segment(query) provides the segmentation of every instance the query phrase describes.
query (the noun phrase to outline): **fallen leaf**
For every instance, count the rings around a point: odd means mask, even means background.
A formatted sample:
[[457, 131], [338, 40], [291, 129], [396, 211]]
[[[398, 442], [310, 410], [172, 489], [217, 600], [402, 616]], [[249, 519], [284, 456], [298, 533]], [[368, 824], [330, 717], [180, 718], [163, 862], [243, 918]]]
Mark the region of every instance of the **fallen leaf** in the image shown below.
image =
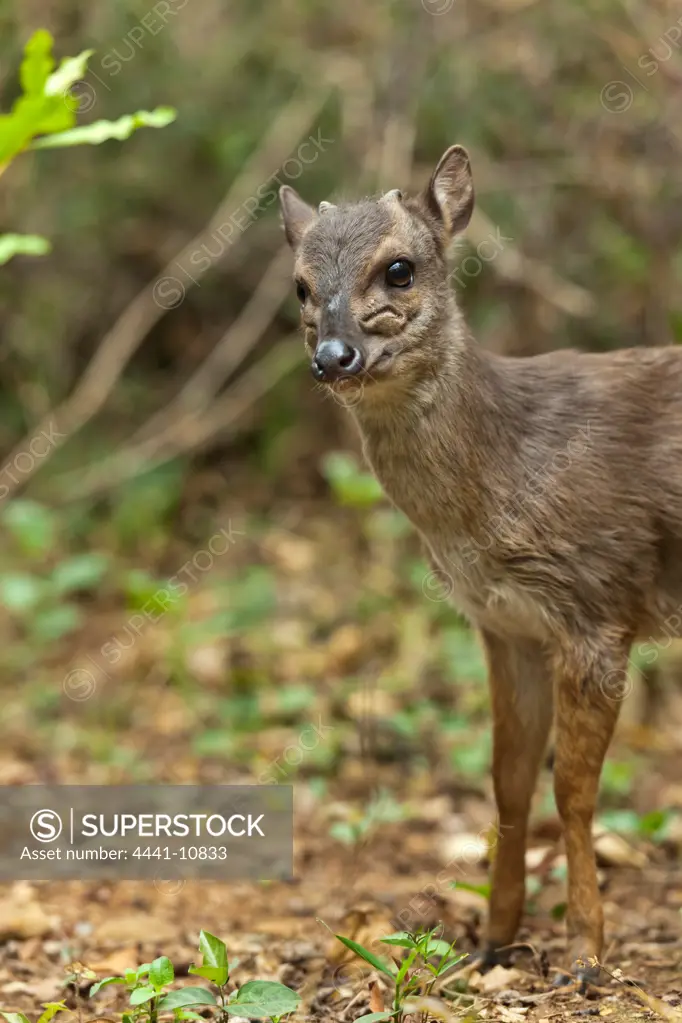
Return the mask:
[[135, 947], [130, 947], [118, 950], [103, 958], [94, 962], [88, 962], [88, 967], [98, 974], [109, 975], [122, 975], [127, 970], [136, 968], [139, 964], [139, 955]]
[[383, 1012], [385, 1007], [384, 1004], [383, 991], [378, 981], [374, 980], [369, 983], [370, 999], [370, 1012]]
[[648, 859], [644, 852], [633, 847], [621, 836], [611, 832], [606, 832], [595, 836], [594, 847], [598, 862], [606, 866], [632, 867], [642, 869], [647, 865]]
[[488, 972], [484, 974], [477, 973], [473, 974], [469, 981], [469, 987], [473, 990], [489, 996], [501, 990], [510, 988], [520, 980], [522, 975], [517, 969], [497, 965]]
[[449, 865], [456, 863], [472, 866], [482, 863], [488, 858], [489, 851], [486, 839], [482, 834], [462, 833], [458, 834], [445, 836], [440, 845], [440, 853]]
[[106, 919], [97, 926], [94, 932], [95, 939], [100, 943], [120, 947], [138, 943], [159, 946], [174, 939], [177, 932], [175, 927], [167, 921], [159, 918], [152, 918], [147, 914], [141, 913], [110, 917]]
[[15, 939], [23, 940], [47, 935], [54, 931], [56, 923], [55, 919], [49, 916], [37, 901], [24, 899], [23, 893], [18, 895], [11, 891], [9, 897], [0, 900], [0, 941]]

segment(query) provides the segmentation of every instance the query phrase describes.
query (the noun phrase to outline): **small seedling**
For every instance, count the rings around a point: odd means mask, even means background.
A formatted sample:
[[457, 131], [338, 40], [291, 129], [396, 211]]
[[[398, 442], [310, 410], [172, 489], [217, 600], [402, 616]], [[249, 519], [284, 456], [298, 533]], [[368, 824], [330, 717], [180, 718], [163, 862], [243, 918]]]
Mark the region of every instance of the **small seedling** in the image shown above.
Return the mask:
[[406, 811], [390, 794], [382, 790], [375, 795], [361, 814], [351, 812], [347, 820], [334, 822], [330, 828], [330, 836], [349, 846], [357, 844], [374, 832], [378, 824], [396, 822], [404, 819]]
[[[128, 1007], [119, 1015], [106, 1017], [114, 1023], [158, 1023], [161, 1017], [182, 1023], [186, 1021], [203, 1020], [206, 1008], [214, 1010], [213, 1020], [228, 1023], [230, 1015], [279, 1023], [299, 1008], [300, 998], [291, 988], [273, 981], [250, 981], [229, 993], [230, 967], [225, 942], [202, 929], [198, 945], [202, 958], [200, 965], [191, 965], [189, 972], [214, 984], [218, 991], [218, 998], [206, 987], [192, 986], [170, 989], [176, 975], [169, 957], [163, 956], [120, 975], [106, 977], [92, 985], [89, 994], [92, 999], [104, 988], [114, 985], [124, 986], [128, 995]], [[58, 1012], [69, 1011], [64, 1002], [44, 1003], [44, 1011], [35, 1023], [49, 1023]], [[24, 1013], [0, 1012], [6, 1023], [32, 1023]]]
[[436, 983], [445, 973], [464, 959], [467, 955], [454, 953], [454, 942], [450, 943], [438, 937], [439, 927], [429, 931], [413, 933], [405, 931], [397, 932], [379, 939], [381, 943], [406, 950], [402, 961], [381, 957], [349, 938], [336, 934], [336, 938], [355, 954], [392, 981], [394, 987], [393, 1006], [382, 1012], [374, 1012], [363, 1016], [355, 1023], [379, 1023], [385, 1021], [403, 1023], [407, 1001], [416, 996], [429, 997]]
[[[37, 1023], [49, 1023], [59, 1013], [65, 1011], [69, 1011], [64, 1002], [47, 1002], [42, 1004], [44, 1009], [43, 1013], [37, 1018]], [[18, 1013], [0, 1012], [6, 1021], [6, 1023], [32, 1023], [24, 1013]]]

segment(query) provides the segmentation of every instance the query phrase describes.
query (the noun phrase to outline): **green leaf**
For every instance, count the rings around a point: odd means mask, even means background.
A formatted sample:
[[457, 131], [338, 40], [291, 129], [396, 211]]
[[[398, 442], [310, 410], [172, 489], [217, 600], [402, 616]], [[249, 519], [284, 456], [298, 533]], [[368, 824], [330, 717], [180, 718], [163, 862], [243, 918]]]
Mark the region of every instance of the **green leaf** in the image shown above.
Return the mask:
[[44, 85], [44, 94], [48, 96], [64, 96], [73, 84], [83, 78], [86, 72], [88, 61], [94, 50], [90, 49], [82, 52], [77, 56], [63, 59], [56, 71], [51, 74]]
[[419, 954], [417, 948], [414, 946], [404, 958], [401, 964], [395, 979], [396, 987], [399, 987], [402, 983], [408, 971]]
[[640, 819], [638, 814], [634, 810], [624, 809], [621, 810], [615, 809], [613, 810], [604, 810], [598, 815], [599, 823], [608, 829], [625, 834], [632, 835], [638, 832]]
[[41, 30], [33, 35], [26, 46], [20, 73], [22, 94], [15, 102], [10, 113], [0, 116], [0, 167], [24, 149], [35, 135], [68, 130], [75, 125], [75, 113], [64, 100], [64, 95], [48, 95], [45, 90], [55, 63], [51, 55], [52, 39], [48, 32]]
[[31, 619], [31, 633], [37, 640], [47, 643], [59, 640], [79, 627], [83, 621], [81, 609], [72, 603], [65, 603], [55, 606], [42, 609]]
[[0, 576], [0, 604], [10, 611], [18, 614], [22, 614], [34, 608], [40, 601], [45, 591], [43, 581], [32, 575], [17, 573]]
[[157, 993], [154, 987], [149, 985], [145, 985], [135, 989], [131, 992], [129, 1001], [131, 1006], [136, 1006], [149, 1001], [156, 996]]
[[217, 1005], [215, 996], [206, 988], [189, 986], [170, 992], [161, 998], [158, 1006], [160, 1011], [182, 1008], [193, 1005]]
[[25, 235], [10, 233], [0, 236], [0, 265], [4, 265], [15, 256], [22, 255], [38, 256], [48, 254], [51, 250], [51, 244], [46, 238], [36, 235]]
[[641, 817], [638, 824], [638, 833], [644, 837], [654, 840], [660, 840], [664, 835], [672, 819], [672, 814], [667, 810], [660, 809], [650, 811]]
[[226, 1012], [252, 1019], [259, 1019], [263, 1017], [277, 1017], [296, 1011], [300, 1002], [300, 997], [289, 988], [279, 983], [267, 981], [251, 981], [244, 984], [230, 999], [226, 1006]]
[[444, 958], [435, 971], [435, 976], [438, 977], [451, 968], [469, 957], [469, 953], [461, 953], [453, 956]]
[[335, 937], [343, 944], [361, 958], [388, 977], [394, 978], [397, 972], [395, 965], [379, 958], [361, 945], [346, 937], [336, 934]]
[[22, 1012], [17, 1013], [5, 1012], [0, 1011], [0, 1015], [3, 1016], [7, 1023], [30, 1023], [27, 1017]]
[[367, 507], [375, 504], [384, 497], [382, 488], [374, 476], [360, 469], [354, 457], [344, 452], [330, 452], [324, 459], [322, 464], [323, 474], [330, 484], [335, 495], [341, 504], [359, 507]]
[[37, 1023], [49, 1023], [50, 1020], [61, 1011], [67, 1011], [67, 1007], [63, 1001], [61, 1002], [54, 1002], [42, 1003], [44, 1007], [44, 1012], [39, 1017]]
[[107, 555], [97, 552], [89, 552], [71, 557], [57, 565], [52, 574], [52, 582], [57, 592], [61, 594], [75, 591], [91, 589], [102, 580], [109, 567], [109, 559]]
[[89, 992], [89, 997], [93, 997], [104, 987], [114, 984], [125, 984], [126, 982], [123, 977], [115, 976], [111, 976], [98, 981], [92, 985]]
[[346, 821], [337, 821], [332, 824], [329, 829], [329, 833], [331, 837], [347, 845], [352, 845], [358, 841], [360, 837], [360, 832], [357, 826], [350, 822]]
[[133, 114], [125, 115], [114, 121], [100, 120], [87, 125], [56, 133], [34, 140], [30, 148], [37, 149], [66, 147], [84, 144], [98, 145], [112, 139], [123, 140], [130, 137], [136, 130], [142, 127], [162, 128], [175, 120], [176, 111], [169, 107], [159, 107], [152, 111], [139, 111]]
[[199, 968], [193, 965], [189, 969], [190, 974], [198, 975], [212, 981], [218, 986], [222, 986], [227, 982], [229, 975], [227, 949], [225, 943], [211, 933], [201, 930], [199, 941], [199, 949], [202, 954], [202, 964]]
[[51, 551], [55, 543], [56, 531], [54, 514], [49, 509], [35, 501], [20, 499], [14, 499], [6, 507], [2, 515], [2, 523], [19, 546], [22, 553], [30, 557], [43, 557]]
[[566, 902], [560, 902], [551, 907], [550, 914], [553, 920], [558, 921], [563, 920], [566, 914], [568, 906]]
[[464, 891], [471, 892], [482, 896], [486, 899], [490, 898], [490, 883], [484, 883], [477, 885], [460, 881], [455, 881], [451, 883], [451, 887], [456, 889], [459, 888]]
[[174, 968], [169, 958], [165, 956], [157, 957], [150, 965], [149, 976], [150, 983], [158, 989], [172, 983], [174, 979]]
[[45, 85], [54, 66], [54, 60], [52, 56], [52, 48], [53, 40], [51, 35], [46, 29], [38, 29], [29, 39], [24, 50], [24, 57], [20, 68], [19, 77], [23, 93], [27, 96], [43, 96]]
[[452, 947], [451, 943], [441, 939], [431, 939], [426, 943], [425, 954], [427, 957], [434, 956], [445, 956], [449, 954]]
[[408, 948], [413, 948], [417, 945], [414, 939], [408, 932], [396, 932], [388, 936], [383, 937], [379, 939], [382, 943]]

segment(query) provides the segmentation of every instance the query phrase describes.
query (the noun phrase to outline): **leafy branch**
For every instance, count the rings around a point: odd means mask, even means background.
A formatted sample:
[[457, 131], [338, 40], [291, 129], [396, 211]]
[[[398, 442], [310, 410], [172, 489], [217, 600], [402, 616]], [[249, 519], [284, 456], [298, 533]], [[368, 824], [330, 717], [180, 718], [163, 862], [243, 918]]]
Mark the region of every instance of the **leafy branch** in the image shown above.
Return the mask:
[[[86, 50], [74, 57], [64, 57], [57, 68], [52, 54], [53, 38], [47, 30], [40, 29], [27, 41], [19, 71], [20, 94], [9, 113], [0, 114], [0, 175], [4, 172], [12, 160], [25, 151], [47, 148], [58, 148], [84, 144], [97, 145], [111, 139], [124, 140], [140, 127], [164, 127], [175, 119], [176, 111], [169, 107], [159, 107], [152, 111], [138, 111], [113, 121], [99, 120], [89, 125], [77, 126], [78, 103], [72, 92], [73, 86], [85, 76], [89, 59], [94, 51]], [[36, 235], [0, 234], [0, 266], [17, 254], [43, 255], [50, 250], [48, 239]]]

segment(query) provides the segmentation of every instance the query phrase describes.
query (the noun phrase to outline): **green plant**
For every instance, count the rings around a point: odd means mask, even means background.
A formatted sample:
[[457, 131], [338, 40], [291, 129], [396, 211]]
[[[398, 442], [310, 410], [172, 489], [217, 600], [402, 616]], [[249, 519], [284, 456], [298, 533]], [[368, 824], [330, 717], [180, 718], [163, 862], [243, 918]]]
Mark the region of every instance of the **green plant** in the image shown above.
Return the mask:
[[[168, 107], [159, 107], [152, 111], [141, 110], [113, 121], [100, 120], [85, 126], [76, 126], [77, 105], [71, 93], [73, 85], [84, 77], [92, 50], [85, 50], [77, 56], [64, 58], [56, 69], [52, 52], [53, 38], [48, 31], [41, 29], [34, 33], [26, 44], [19, 74], [21, 93], [8, 113], [0, 115], [0, 175], [17, 155], [29, 149], [54, 148], [86, 144], [99, 144], [109, 139], [124, 140], [140, 127], [164, 127], [175, 119], [175, 111]], [[43, 255], [50, 250], [48, 239], [36, 235], [0, 234], [0, 266], [17, 254]]]
[[404, 949], [405, 953], [401, 962], [379, 956], [352, 939], [336, 934], [336, 938], [355, 954], [392, 981], [394, 988], [392, 1008], [381, 1012], [374, 1012], [360, 1017], [355, 1023], [378, 1023], [391, 1020], [395, 1023], [402, 1023], [409, 1008], [409, 999], [419, 996], [427, 997], [431, 995], [437, 982], [446, 972], [466, 958], [466, 954], [454, 953], [454, 941], [449, 943], [437, 936], [439, 927], [429, 931], [412, 933], [405, 931], [397, 932], [379, 939], [382, 944]]
[[[37, 1023], [48, 1023], [59, 1013], [65, 1011], [69, 1011], [64, 1002], [47, 1002], [42, 1004], [44, 1009], [43, 1013], [37, 1018]], [[25, 1014], [20, 1012], [14, 1013], [0, 1011], [0, 1013], [8, 1023], [32, 1023]]]
[[371, 507], [381, 501], [384, 495], [380, 484], [373, 475], [361, 469], [353, 455], [346, 452], [330, 452], [325, 457], [322, 464], [323, 475], [329, 483], [335, 498], [340, 504], [360, 508]]
[[[91, 998], [108, 985], [124, 985], [128, 992], [129, 1008], [122, 1014], [121, 1023], [157, 1023], [159, 1016], [172, 1014], [173, 1020], [180, 1021], [202, 1019], [193, 1007], [215, 1006], [218, 1011], [218, 1018], [225, 1021], [231, 1014], [254, 1019], [266, 1018], [277, 1023], [297, 1008], [300, 1000], [295, 992], [279, 983], [267, 981], [249, 981], [227, 996], [227, 986], [230, 979], [230, 969], [226, 945], [220, 938], [201, 930], [198, 948], [202, 957], [201, 965], [191, 965], [189, 973], [203, 978], [214, 984], [218, 990], [218, 1000], [208, 988], [192, 986], [168, 990], [174, 979], [174, 968], [168, 957], [162, 956], [120, 976], [107, 977], [93, 985], [90, 991]], [[29, 1023], [25, 1020], [8, 1019], [8, 1023]], [[42, 1019], [37, 1023], [48, 1023]]]
[[599, 823], [610, 830], [627, 835], [632, 835], [655, 842], [665, 841], [675, 816], [671, 810], [661, 809], [653, 810], [641, 815], [630, 809], [603, 810], [599, 815]]
[[334, 822], [330, 828], [330, 836], [347, 845], [355, 845], [372, 832], [378, 824], [395, 822], [405, 819], [406, 811], [388, 792], [380, 791], [372, 799], [363, 811], [350, 809], [347, 819]]
[[171, 1011], [175, 1020], [184, 1020], [198, 1018], [197, 1014], [191, 1011], [191, 1006], [217, 1005], [215, 997], [207, 988], [187, 987], [172, 991], [167, 990], [174, 980], [174, 968], [167, 956], [160, 956], [151, 963], [143, 964], [137, 968], [126, 971], [123, 976], [110, 976], [94, 984], [90, 990], [91, 998], [105, 987], [116, 984], [124, 985], [128, 992], [128, 1001], [129, 1007], [122, 1015], [122, 1023], [137, 1023], [141, 1021], [156, 1023], [160, 1013]]
[[[93, 590], [104, 580], [111, 566], [108, 555], [94, 551], [58, 557], [57, 541], [58, 525], [54, 512], [37, 502], [26, 500], [14, 500], [1, 511], [0, 520], [13, 552], [21, 562], [21, 567], [16, 569], [10, 564], [0, 574], [0, 603], [20, 625], [28, 640], [37, 647], [43, 647], [75, 630], [82, 622], [81, 608], [72, 599], [76, 594]], [[46, 559], [52, 559], [53, 564], [49, 569], [45, 568]], [[35, 571], [26, 566], [26, 561], [36, 566]]]

